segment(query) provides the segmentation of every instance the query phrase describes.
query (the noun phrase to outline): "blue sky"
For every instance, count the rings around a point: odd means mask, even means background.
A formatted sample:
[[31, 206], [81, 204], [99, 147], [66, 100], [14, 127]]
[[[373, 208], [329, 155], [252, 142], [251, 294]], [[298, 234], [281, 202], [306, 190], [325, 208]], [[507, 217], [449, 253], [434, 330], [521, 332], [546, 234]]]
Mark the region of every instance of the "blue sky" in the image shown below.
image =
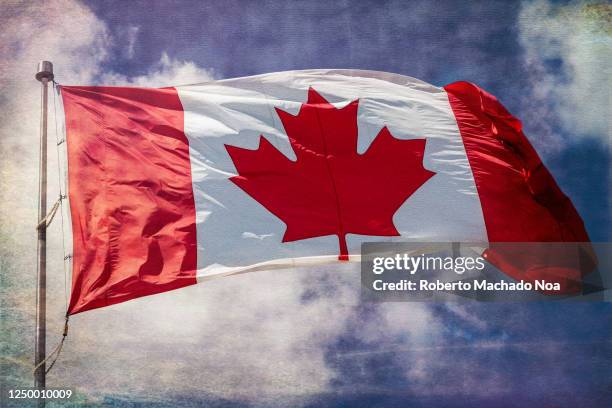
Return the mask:
[[[506, 407], [604, 407], [612, 401], [610, 358], [612, 354], [612, 306], [602, 303], [569, 303], [427, 305], [411, 303], [373, 305], [358, 300], [358, 273], [320, 271], [309, 274], [261, 275], [227, 279], [88, 313], [74, 319], [71, 339], [50, 383], [78, 387], [97, 401], [114, 406], [205, 406]], [[303, 68], [354, 68], [387, 71], [412, 76], [439, 86], [459, 80], [473, 81], [498, 97], [524, 124], [526, 133], [561, 186], [578, 208], [593, 241], [609, 241], [611, 232], [609, 102], [609, 10], [589, 3], [534, 1], [307, 1], [91, 1], [55, 0], [43, 6], [16, 6], [6, 14], [8, 32], [18, 38], [4, 52], [5, 69], [17, 78], [23, 70], [30, 79], [30, 67], [44, 54], [55, 62], [59, 82], [72, 84], [113, 83], [146, 84], [149, 79], [170, 79], [178, 85], [203, 77], [224, 78]], [[18, 323], [30, 319], [26, 295], [31, 288], [19, 281], [21, 272], [30, 268], [31, 237], [25, 219], [35, 213], [35, 182], [20, 191], [10, 186], [11, 202], [2, 203], [2, 215], [16, 222], [10, 239], [2, 239], [8, 285], [17, 295], [6, 296], [16, 316], [7, 325], [25, 339], [30, 335]], [[2, 135], [5, 180], [37, 180], [34, 165], [26, 177], [10, 170], [32, 160], [27, 145], [13, 135], [35, 132], [36, 115], [16, 126], [12, 116], [37, 109], [26, 101], [29, 89], [14, 82], [5, 86], [17, 102], [3, 100]], [[18, 339], [6, 350], [29, 359], [31, 343]], [[50, 298], [50, 317], [60, 323], [63, 299]], [[63, 293], [61, 271], [51, 276], [50, 289]], [[29, 371], [20, 367], [18, 383], [26, 385]], [[201, 319], [184, 320], [195, 310]], [[42, 13], [50, 23], [48, 27], [39, 18]], [[33, 30], [47, 30], [37, 38]], [[50, 269], [60, 271], [57, 261]]]

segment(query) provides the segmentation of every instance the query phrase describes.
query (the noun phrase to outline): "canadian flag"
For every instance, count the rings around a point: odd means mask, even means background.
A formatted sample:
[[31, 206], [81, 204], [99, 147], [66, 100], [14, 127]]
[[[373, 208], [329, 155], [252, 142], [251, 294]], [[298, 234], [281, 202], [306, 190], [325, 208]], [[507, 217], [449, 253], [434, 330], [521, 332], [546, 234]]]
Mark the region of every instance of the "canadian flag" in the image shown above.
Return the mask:
[[[72, 223], [73, 270], [70, 314], [190, 285], [212, 277], [257, 270], [339, 262], [358, 258], [362, 241], [581, 242], [589, 240], [582, 221], [569, 199], [563, 194], [521, 130], [521, 124], [494, 97], [471, 83], [459, 82], [440, 88], [406, 76], [370, 71], [334, 70], [308, 70], [284, 72], [162, 89], [142, 88], [63, 86], [61, 90], [66, 129], [69, 197]], [[581, 273], [570, 268], [534, 268], [533, 259], [501, 252], [489, 258], [513, 278], [532, 280], [550, 273], [571, 292]]]

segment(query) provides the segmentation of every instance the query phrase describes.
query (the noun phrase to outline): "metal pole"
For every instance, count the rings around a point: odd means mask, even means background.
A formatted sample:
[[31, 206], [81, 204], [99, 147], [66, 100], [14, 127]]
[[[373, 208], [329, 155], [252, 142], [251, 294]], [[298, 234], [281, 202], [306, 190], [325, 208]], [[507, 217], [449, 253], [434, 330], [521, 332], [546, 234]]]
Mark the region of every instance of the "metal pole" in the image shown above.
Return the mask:
[[[43, 222], [38, 229], [37, 258], [38, 256], [37, 279], [37, 298], [35, 348], [35, 366], [41, 365], [34, 373], [35, 387], [40, 390], [45, 390], [45, 363], [41, 364], [46, 354], [46, 226]], [[40, 61], [35, 78], [41, 82], [42, 97], [39, 168], [39, 198], [38, 219], [39, 223], [46, 215], [47, 187], [47, 114], [48, 82], [54, 78], [52, 62], [47, 61]], [[45, 398], [38, 398], [38, 407], [45, 407]]]

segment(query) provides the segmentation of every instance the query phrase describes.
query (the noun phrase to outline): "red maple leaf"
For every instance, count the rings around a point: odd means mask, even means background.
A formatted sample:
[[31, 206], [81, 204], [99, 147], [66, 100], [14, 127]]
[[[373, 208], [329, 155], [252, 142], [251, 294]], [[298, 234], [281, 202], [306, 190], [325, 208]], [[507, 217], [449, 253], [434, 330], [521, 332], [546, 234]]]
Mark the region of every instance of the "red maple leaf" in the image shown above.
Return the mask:
[[254, 150], [225, 145], [239, 175], [229, 179], [287, 225], [282, 242], [287, 242], [329, 235], [338, 235], [341, 260], [349, 259], [345, 236], [350, 233], [363, 235], [390, 236], [399, 235], [392, 218], [397, 209], [424, 183], [435, 174], [422, 166], [426, 139], [399, 140], [393, 137], [387, 127], [383, 127], [365, 153], [357, 154], [357, 115], [359, 99], [338, 110], [310, 87], [307, 101], [296, 116], [276, 108], [297, 158], [295, 162], [282, 155], [262, 134], [258, 149]]

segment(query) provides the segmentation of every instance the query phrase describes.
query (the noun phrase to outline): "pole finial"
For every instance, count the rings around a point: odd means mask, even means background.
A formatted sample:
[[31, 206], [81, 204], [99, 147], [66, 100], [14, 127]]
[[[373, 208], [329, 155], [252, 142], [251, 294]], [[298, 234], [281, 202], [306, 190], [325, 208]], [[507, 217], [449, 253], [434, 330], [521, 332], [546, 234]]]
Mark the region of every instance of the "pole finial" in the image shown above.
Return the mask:
[[35, 78], [39, 81], [43, 82], [41, 81], [45, 78], [50, 81], [53, 80], [54, 76], [53, 71], [53, 64], [49, 61], [41, 61], [38, 65], [37, 74], [36, 72]]

